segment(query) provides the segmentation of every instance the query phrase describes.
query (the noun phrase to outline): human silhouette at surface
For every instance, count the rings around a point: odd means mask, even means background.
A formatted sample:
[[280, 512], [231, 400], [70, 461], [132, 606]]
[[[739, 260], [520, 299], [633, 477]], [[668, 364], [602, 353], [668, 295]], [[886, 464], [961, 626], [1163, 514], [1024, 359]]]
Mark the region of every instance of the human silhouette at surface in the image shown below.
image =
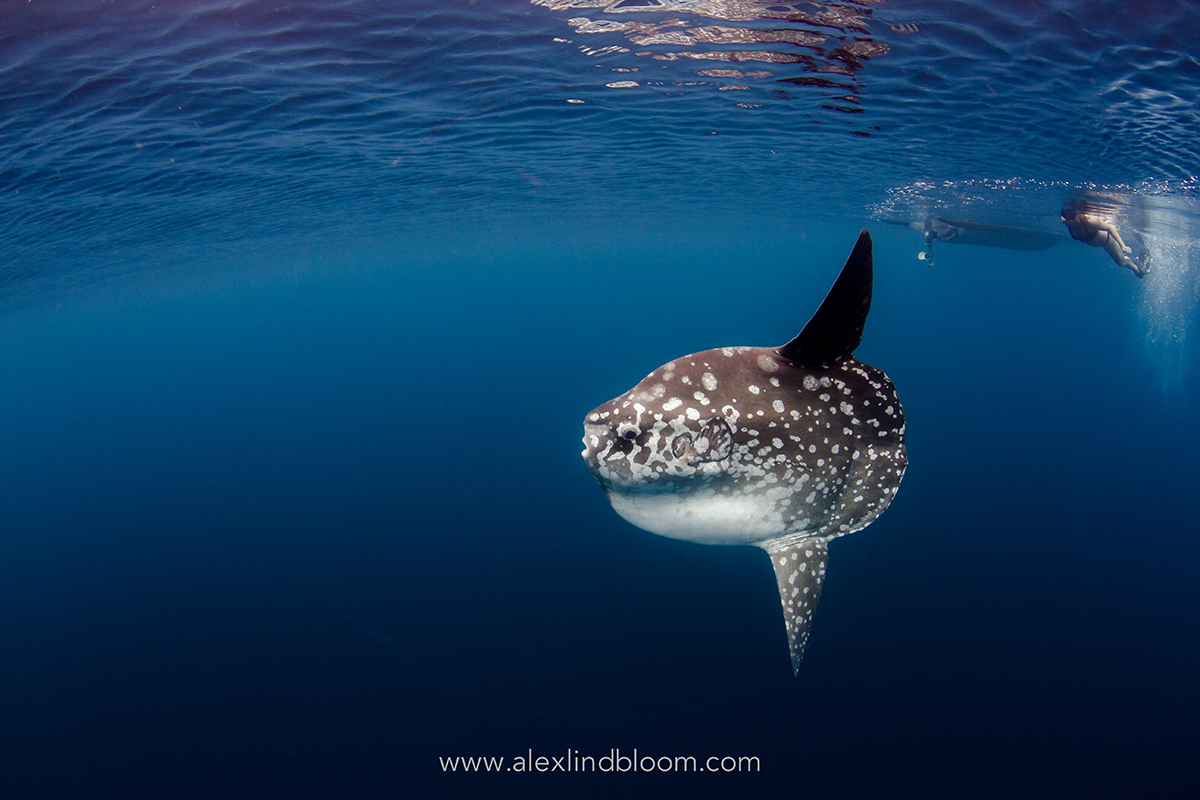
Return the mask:
[[917, 258], [933, 267], [933, 242], [944, 242], [1023, 251], [1035, 251], [1047, 249], [1064, 238], [1060, 233], [1023, 227], [1017, 225], [988, 223], [962, 218], [950, 218], [927, 212], [915, 219], [884, 219], [891, 224], [903, 225], [924, 235], [925, 250]]
[[1124, 241], [1112, 218], [1101, 211], [1083, 204], [1072, 203], [1063, 208], [1061, 216], [1072, 238], [1092, 246], [1104, 248], [1118, 265], [1130, 269], [1140, 278], [1146, 275], [1150, 268], [1150, 251], [1143, 248], [1140, 255], [1140, 264], [1132, 258], [1132, 250]]

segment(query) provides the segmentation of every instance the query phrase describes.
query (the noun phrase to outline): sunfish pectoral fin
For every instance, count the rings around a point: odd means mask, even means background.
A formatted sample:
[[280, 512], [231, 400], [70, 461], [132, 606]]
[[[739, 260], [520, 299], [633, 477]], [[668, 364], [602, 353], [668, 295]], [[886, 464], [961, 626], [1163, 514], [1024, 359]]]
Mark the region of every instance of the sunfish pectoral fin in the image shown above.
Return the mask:
[[672, 444], [672, 452], [676, 458], [692, 464], [721, 461], [728, 457], [732, 451], [733, 434], [727, 422], [718, 416], [707, 421], [697, 435], [686, 433], [676, 436]]
[[803, 538], [788, 540], [772, 540], [759, 545], [770, 555], [776, 577], [789, 643], [793, 674], [797, 674], [807, 641], [825, 575], [828, 556], [826, 541], [819, 539]]

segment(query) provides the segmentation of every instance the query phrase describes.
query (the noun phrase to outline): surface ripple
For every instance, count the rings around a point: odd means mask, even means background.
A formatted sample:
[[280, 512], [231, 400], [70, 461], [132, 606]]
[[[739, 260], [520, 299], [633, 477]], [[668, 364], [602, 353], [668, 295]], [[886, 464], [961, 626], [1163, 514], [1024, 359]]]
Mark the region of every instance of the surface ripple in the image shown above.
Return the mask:
[[86, 278], [87, 263], [99, 253], [181, 250], [316, 230], [388, 231], [473, 221], [661, 214], [684, 208], [786, 217], [803, 215], [814, 207], [856, 215], [907, 186], [1018, 179], [1042, 185], [1194, 194], [1200, 131], [1200, 5], [1168, 2], [1120, 3], [955, 0], [761, 5], [743, 2], [601, 3], [558, 0], [388, 4], [344, 0], [328, 3], [131, 2], [118, 6], [57, 2], [10, 4], [0, 15], [0, 293], [19, 294], [32, 277]]

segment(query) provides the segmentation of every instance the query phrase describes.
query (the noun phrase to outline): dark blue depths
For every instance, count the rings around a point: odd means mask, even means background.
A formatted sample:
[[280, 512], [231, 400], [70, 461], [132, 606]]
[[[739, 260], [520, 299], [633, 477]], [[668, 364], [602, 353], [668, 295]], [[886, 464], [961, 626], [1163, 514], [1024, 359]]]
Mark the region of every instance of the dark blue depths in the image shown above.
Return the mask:
[[[696, 546], [655, 538], [617, 520], [577, 458], [580, 408], [683, 347], [787, 338], [796, 321], [779, 296], [731, 291], [727, 316], [700, 329], [669, 313], [647, 314], [640, 327], [611, 323], [632, 282], [649, 267], [706, 282], [739, 267], [783, 282], [794, 258], [785, 239], [720, 255], [685, 243], [659, 252], [529, 245], [507, 255], [476, 253], [423, 276], [382, 263], [292, 280], [246, 280], [15, 318], [6, 323], [6, 405], [14, 422], [4, 440], [4, 588], [4, 773], [29, 796], [357, 795], [579, 792], [713, 792], [789, 786], [801, 775], [814, 795], [851, 796], [903, 788], [931, 793], [1094, 795], [1142, 785], [1178, 794], [1191, 778], [1195, 715], [1194, 540], [1187, 535], [1196, 373], [1164, 390], [1138, 341], [1122, 274], [1092, 260], [1019, 262], [994, 257], [934, 272], [911, 259], [909, 241], [883, 235], [875, 308], [860, 355], [889, 369], [907, 407], [912, 466], [895, 505], [871, 528], [833, 543], [830, 575], [801, 677], [791, 679], [770, 568], [757, 549]], [[636, 749], [656, 755], [756, 755], [760, 775], [442, 775], [438, 756], [591, 753]], [[812, 253], [837, 266], [833, 246]]]

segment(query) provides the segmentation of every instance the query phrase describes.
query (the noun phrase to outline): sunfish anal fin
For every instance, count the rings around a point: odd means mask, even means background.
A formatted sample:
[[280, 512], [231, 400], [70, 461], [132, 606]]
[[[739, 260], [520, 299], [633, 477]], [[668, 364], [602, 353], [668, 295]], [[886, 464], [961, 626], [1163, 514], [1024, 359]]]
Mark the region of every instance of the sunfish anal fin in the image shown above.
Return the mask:
[[760, 544], [770, 557], [775, 572], [789, 643], [793, 674], [796, 675], [809, 637], [811, 622], [817, 606], [826, 570], [828, 555], [826, 541], [814, 537], [788, 540], [772, 540]]

